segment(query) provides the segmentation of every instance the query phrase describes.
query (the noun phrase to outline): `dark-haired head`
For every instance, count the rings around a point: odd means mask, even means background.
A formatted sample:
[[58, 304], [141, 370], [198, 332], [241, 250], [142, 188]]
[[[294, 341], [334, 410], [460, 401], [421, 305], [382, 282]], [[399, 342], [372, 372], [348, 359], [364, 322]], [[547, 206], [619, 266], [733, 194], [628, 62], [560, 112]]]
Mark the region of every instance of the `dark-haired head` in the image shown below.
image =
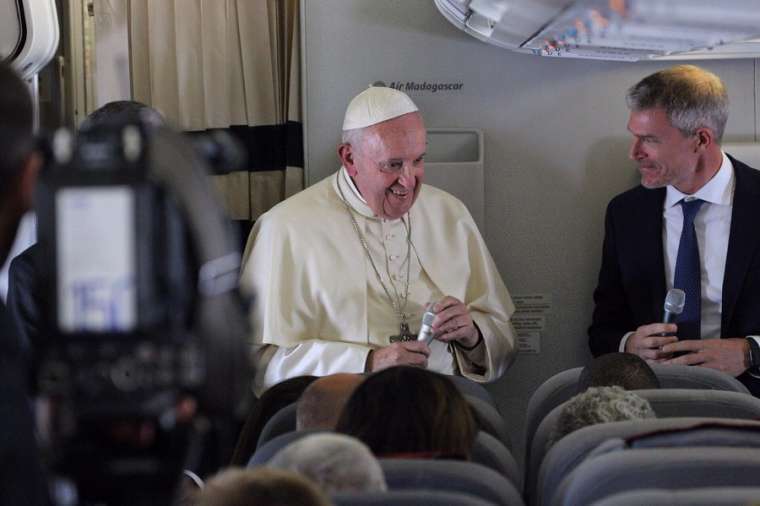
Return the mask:
[[356, 437], [365, 443], [379, 457], [406, 455], [420, 455], [445, 458], [469, 458], [477, 429], [467, 401], [450, 380], [442, 375], [418, 368], [402, 366], [386, 369], [371, 375], [358, 386], [346, 403], [335, 431]]
[[6, 64], [0, 62], [0, 264], [4, 263], [11, 248], [21, 217], [31, 207], [33, 194], [41, 159], [34, 148], [33, 127], [33, 111], [32, 100], [27, 86], [17, 73]]
[[0, 154], [0, 196], [4, 196], [6, 190], [12, 187], [11, 181], [21, 172], [33, 146], [33, 110], [32, 101], [28, 88], [18, 74], [7, 64], [0, 62]]
[[87, 119], [82, 123], [82, 129], [93, 128], [105, 123], [116, 124], [138, 121], [152, 127], [156, 127], [165, 126], [165, 120], [159, 111], [147, 105], [140, 102], [129, 100], [120, 100], [106, 103], [88, 115]]
[[655, 373], [645, 361], [637, 355], [629, 353], [609, 353], [596, 358], [581, 371], [578, 382], [578, 392], [583, 392], [590, 387], [619, 386], [626, 390], [651, 389], [660, 388], [660, 383]]

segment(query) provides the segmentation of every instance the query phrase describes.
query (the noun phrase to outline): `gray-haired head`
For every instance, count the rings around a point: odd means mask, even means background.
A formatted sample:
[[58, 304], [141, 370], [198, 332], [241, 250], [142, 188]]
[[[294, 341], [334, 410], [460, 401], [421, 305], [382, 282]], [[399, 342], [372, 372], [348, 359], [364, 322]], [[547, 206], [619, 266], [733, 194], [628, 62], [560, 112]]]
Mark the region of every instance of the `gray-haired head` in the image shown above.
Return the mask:
[[685, 136], [694, 135], [699, 128], [707, 128], [713, 131], [717, 143], [721, 142], [728, 117], [728, 97], [724, 84], [718, 76], [697, 66], [689, 65], [679, 65], [657, 72], [646, 77], [629, 89], [626, 98], [628, 106], [632, 111], [638, 111], [655, 108], [664, 109], [672, 126], [678, 129]]
[[618, 386], [608, 386], [604, 387], [590, 387], [586, 391], [575, 396], [565, 403], [558, 418], [557, 423], [549, 439], [548, 447], [552, 446], [558, 440], [570, 433], [587, 426], [601, 423], [656, 418], [656, 414], [647, 400]]
[[328, 433], [319, 433], [304, 437], [288, 445], [273, 456], [268, 463], [269, 467], [294, 471], [317, 483], [326, 493], [386, 491], [387, 487], [383, 472], [378, 461], [366, 445], [352, 437], [340, 434]]

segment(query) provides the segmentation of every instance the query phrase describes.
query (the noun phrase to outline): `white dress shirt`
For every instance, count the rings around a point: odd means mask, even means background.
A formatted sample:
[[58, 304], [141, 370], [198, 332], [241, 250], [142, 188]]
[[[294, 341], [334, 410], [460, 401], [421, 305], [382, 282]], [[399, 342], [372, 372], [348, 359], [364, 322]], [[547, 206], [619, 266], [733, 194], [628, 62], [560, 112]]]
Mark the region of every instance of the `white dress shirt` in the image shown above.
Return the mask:
[[702, 187], [692, 195], [685, 194], [672, 186], [668, 186], [663, 209], [664, 224], [663, 229], [663, 237], [666, 283], [668, 289], [673, 288], [675, 268], [679, 244], [683, 226], [683, 211], [679, 201], [699, 199], [704, 201], [694, 220], [694, 224], [699, 251], [701, 270], [701, 335], [703, 339], [721, 337], [721, 314], [722, 292], [730, 228], [735, 181], [733, 165], [724, 152], [722, 165], [716, 174]]

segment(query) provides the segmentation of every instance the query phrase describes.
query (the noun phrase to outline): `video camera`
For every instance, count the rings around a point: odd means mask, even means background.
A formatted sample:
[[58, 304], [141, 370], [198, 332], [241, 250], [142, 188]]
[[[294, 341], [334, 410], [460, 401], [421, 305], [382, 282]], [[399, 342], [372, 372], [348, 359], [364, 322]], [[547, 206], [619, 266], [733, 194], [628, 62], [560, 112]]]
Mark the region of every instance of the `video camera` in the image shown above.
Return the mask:
[[[246, 393], [249, 382], [246, 312], [237, 291], [240, 260], [238, 243], [210, 185], [206, 164], [189, 139], [164, 127], [155, 127], [137, 119], [84, 127], [77, 135], [60, 129], [43, 150], [48, 154], [36, 195], [40, 252], [41, 306], [49, 325], [36, 362], [37, 389], [49, 407], [49, 440], [53, 473], [74, 483], [80, 504], [168, 504], [192, 446], [189, 425], [175, 424], [177, 405], [188, 398], [197, 404], [199, 412], [232, 417]], [[229, 161], [223, 154], [232, 145], [225, 139], [201, 136], [194, 144], [218, 161]], [[62, 505], [68, 492], [55, 499]]]

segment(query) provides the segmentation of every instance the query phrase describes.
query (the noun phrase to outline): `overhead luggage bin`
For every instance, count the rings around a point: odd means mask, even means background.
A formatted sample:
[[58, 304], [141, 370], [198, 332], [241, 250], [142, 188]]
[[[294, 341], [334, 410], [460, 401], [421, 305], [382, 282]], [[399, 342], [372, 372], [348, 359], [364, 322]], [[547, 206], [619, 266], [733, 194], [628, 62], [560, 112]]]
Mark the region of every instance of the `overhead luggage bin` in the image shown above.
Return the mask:
[[447, 20], [460, 29], [484, 42], [515, 51], [553, 57], [630, 61], [671, 59], [757, 58], [760, 47], [760, 11], [755, 0], [625, 0], [434, 0], [436, 7]]
[[59, 43], [59, 30], [55, 0], [0, 0], [0, 60], [7, 61], [20, 72], [23, 78], [28, 79], [37, 73], [53, 58]]

